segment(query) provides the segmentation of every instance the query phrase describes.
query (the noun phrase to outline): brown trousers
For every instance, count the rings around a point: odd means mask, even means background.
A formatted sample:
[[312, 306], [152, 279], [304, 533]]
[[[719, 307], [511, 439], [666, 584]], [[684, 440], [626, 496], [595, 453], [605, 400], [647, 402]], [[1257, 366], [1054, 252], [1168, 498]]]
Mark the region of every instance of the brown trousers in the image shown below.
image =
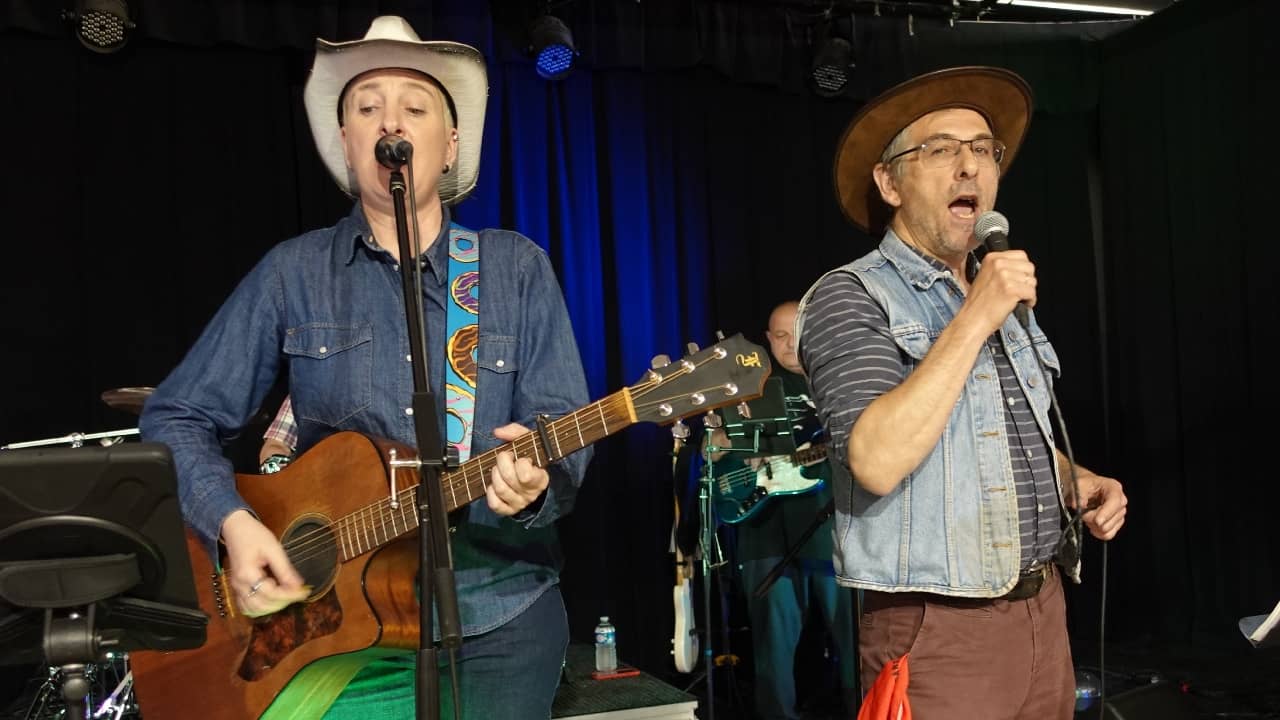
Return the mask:
[[949, 598], [933, 594], [865, 592], [859, 631], [863, 689], [870, 688], [885, 663], [908, 652], [910, 677], [907, 695], [915, 720], [1071, 720], [1074, 708], [1075, 681], [1065, 617], [1065, 602], [1058, 570], [1054, 567], [1037, 597], [1018, 601]]

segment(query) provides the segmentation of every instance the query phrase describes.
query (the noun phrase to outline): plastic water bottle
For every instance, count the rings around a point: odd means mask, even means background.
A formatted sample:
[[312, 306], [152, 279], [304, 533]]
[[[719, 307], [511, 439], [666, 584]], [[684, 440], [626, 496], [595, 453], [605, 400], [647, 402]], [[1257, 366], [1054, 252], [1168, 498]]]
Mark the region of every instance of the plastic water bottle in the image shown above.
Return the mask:
[[1098, 677], [1090, 672], [1082, 670], [1075, 670], [1076, 685], [1075, 696], [1075, 708], [1077, 712], [1092, 708], [1100, 696], [1100, 682]]
[[617, 668], [616, 641], [616, 629], [609, 621], [608, 616], [602, 616], [599, 623], [595, 628], [595, 669], [599, 672], [614, 672]]

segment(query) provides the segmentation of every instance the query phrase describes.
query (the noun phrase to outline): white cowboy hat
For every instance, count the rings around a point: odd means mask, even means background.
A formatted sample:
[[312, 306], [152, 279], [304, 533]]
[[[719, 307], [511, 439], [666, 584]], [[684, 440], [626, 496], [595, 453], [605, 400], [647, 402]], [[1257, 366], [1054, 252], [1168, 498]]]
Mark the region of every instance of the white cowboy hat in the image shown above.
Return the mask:
[[349, 82], [360, 74], [376, 69], [399, 68], [420, 72], [433, 78], [446, 92], [446, 102], [455, 113], [455, 123], [459, 136], [457, 158], [448, 172], [439, 178], [438, 191], [442, 203], [450, 204], [465, 198], [476, 186], [488, 89], [486, 67], [481, 53], [471, 46], [449, 41], [422, 41], [406, 20], [397, 16], [375, 17], [363, 39], [336, 43], [317, 38], [315, 61], [304, 90], [304, 104], [320, 156], [342, 190], [353, 197], [358, 191], [355, 175], [347, 166], [340, 132], [338, 112], [341, 95]]

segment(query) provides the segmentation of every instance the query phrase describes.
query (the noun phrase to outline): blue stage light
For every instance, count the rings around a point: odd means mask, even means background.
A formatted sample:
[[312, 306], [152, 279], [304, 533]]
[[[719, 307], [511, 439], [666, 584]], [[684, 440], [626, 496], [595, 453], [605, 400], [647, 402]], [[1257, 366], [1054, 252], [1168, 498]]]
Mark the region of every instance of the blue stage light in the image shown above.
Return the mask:
[[535, 58], [536, 70], [543, 79], [554, 80], [562, 78], [571, 71], [577, 55], [570, 30], [559, 18], [549, 15], [544, 15], [533, 22], [529, 31], [531, 52]]

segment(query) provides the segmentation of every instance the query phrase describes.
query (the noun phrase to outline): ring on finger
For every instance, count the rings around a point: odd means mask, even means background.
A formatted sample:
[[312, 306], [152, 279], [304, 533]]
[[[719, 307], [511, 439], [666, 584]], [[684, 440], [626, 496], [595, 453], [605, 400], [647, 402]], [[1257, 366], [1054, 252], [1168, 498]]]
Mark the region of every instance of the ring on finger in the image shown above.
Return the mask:
[[267, 579], [264, 577], [252, 584], [247, 594], [250, 597], [255, 596], [263, 584]]

